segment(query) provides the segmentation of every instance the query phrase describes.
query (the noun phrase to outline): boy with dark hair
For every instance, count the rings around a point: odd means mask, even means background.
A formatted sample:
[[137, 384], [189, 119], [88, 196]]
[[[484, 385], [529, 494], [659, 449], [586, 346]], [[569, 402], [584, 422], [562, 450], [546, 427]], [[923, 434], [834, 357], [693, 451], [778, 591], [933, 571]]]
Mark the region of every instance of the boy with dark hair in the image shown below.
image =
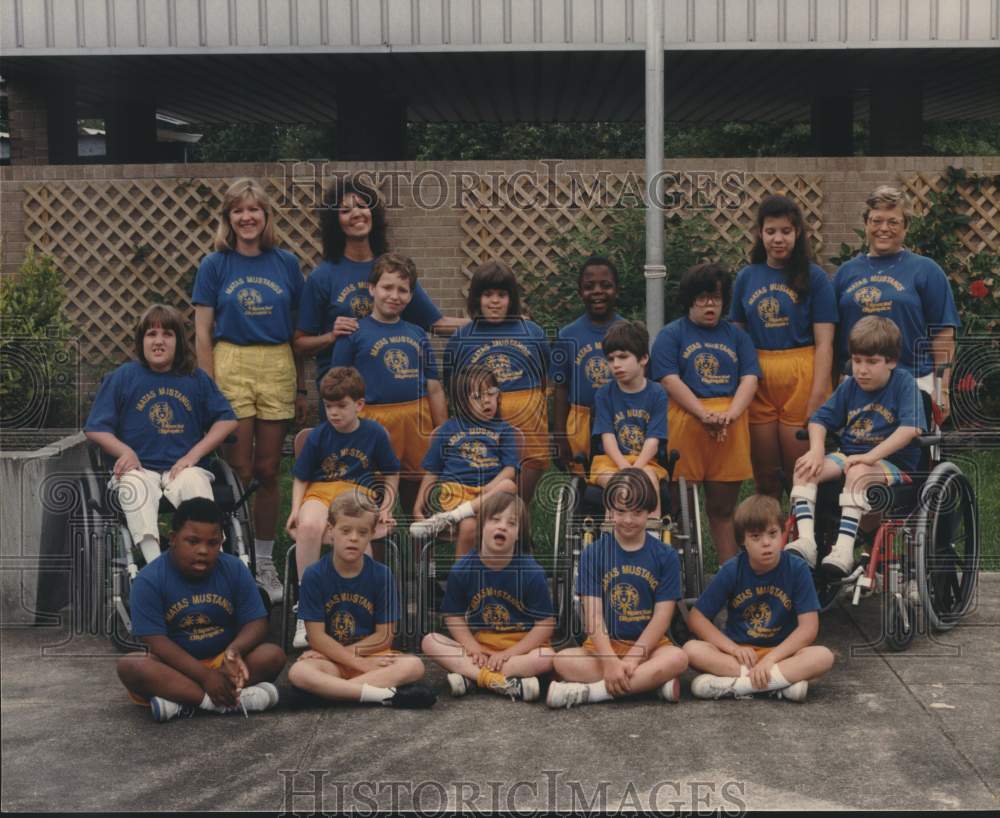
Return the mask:
[[191, 716], [197, 708], [219, 713], [261, 711], [276, 706], [279, 694], [272, 683], [285, 665], [285, 653], [276, 645], [263, 643], [267, 635], [267, 614], [249, 569], [237, 557], [221, 552], [223, 540], [222, 513], [214, 501], [196, 497], [180, 504], [173, 515], [169, 552], [151, 563], [138, 574], [131, 591], [132, 632], [148, 646], [148, 654], [133, 654], [118, 660], [117, 671], [133, 702], [150, 707], [153, 718], [160, 723], [179, 716]]
[[[841, 518], [837, 541], [822, 562], [822, 571], [833, 580], [846, 576], [853, 569], [855, 539], [861, 519], [871, 508], [866, 498], [867, 486], [879, 483], [891, 486], [911, 480], [907, 473], [916, 469], [921, 455], [916, 440], [926, 426], [923, 401], [914, 378], [906, 369], [898, 368], [902, 335], [892, 319], [868, 315], [853, 326], [848, 340], [853, 373], [840, 384], [828, 401], [814, 413], [808, 425], [810, 449], [797, 461], [791, 498], [799, 536], [785, 548], [800, 555], [813, 567], [817, 557], [813, 522], [818, 484], [845, 477], [844, 489], [840, 496]], [[827, 430], [841, 432], [841, 451], [824, 455]]]
[[[781, 549], [783, 515], [778, 501], [766, 495], [754, 495], [741, 502], [734, 516], [734, 528], [742, 553], [726, 562], [692, 609], [687, 624], [696, 638], [683, 645], [691, 666], [704, 672], [692, 681], [692, 694], [699, 698], [717, 699], [725, 696], [748, 697], [757, 692], [769, 692], [792, 701], [804, 701], [810, 680], [815, 680], [830, 670], [834, 660], [831, 650], [813, 644], [818, 632], [818, 599], [808, 566], [797, 556]], [[728, 610], [724, 630], [718, 629], [711, 621], [724, 606]]]

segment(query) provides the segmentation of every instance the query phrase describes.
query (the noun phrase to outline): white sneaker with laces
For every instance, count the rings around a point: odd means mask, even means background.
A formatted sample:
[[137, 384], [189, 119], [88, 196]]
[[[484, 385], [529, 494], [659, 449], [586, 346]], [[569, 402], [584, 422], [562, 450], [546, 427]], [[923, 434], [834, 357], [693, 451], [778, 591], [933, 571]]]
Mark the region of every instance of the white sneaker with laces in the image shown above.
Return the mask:
[[441, 512], [425, 519], [413, 522], [410, 527], [410, 534], [414, 537], [424, 539], [432, 537], [445, 529], [452, 524], [452, 520], [450, 512]]
[[815, 568], [817, 556], [817, 548], [816, 544], [813, 540], [803, 537], [801, 537], [786, 544], [784, 550], [796, 554], [801, 557], [806, 561], [810, 568]]
[[183, 705], [161, 697], [154, 696], [150, 700], [150, 711], [154, 720], [161, 723], [180, 717], [185, 717], [189, 718], [194, 714], [195, 708], [188, 705]]
[[283, 587], [272, 559], [262, 557], [257, 559], [257, 583], [267, 592], [272, 604], [280, 604], [283, 598]]
[[678, 703], [680, 696], [680, 681], [678, 677], [667, 681], [661, 687], [657, 689], [657, 696], [662, 700], [673, 703]]
[[269, 682], [263, 682], [243, 688], [240, 692], [240, 699], [241, 705], [235, 709], [240, 710], [244, 708], [249, 712], [261, 712], [276, 706], [279, 700], [279, 694], [277, 688]]
[[546, 703], [548, 707], [555, 709], [564, 708], [568, 709], [574, 706], [585, 704], [589, 701], [589, 688], [586, 684], [570, 682], [552, 682], [549, 687]]
[[839, 547], [835, 545], [828, 556], [823, 559], [822, 566], [826, 573], [837, 578], [849, 575], [854, 567], [854, 549], [853, 544], [849, 547]]
[[292, 643], [293, 648], [307, 648], [309, 645], [305, 626], [305, 622], [301, 619], [296, 619], [296, 625], [295, 632]]
[[803, 702], [806, 698], [808, 687], [808, 680], [801, 680], [784, 688], [774, 691], [775, 698], [783, 699], [795, 702]]
[[471, 688], [471, 684], [465, 677], [458, 673], [448, 673], [446, 678], [450, 688], [451, 695], [454, 697], [459, 697], [463, 696], [469, 692]]
[[723, 677], [705, 673], [695, 677], [691, 686], [692, 695], [700, 699], [717, 699], [730, 696], [736, 697], [735, 687], [738, 679], [734, 677]]

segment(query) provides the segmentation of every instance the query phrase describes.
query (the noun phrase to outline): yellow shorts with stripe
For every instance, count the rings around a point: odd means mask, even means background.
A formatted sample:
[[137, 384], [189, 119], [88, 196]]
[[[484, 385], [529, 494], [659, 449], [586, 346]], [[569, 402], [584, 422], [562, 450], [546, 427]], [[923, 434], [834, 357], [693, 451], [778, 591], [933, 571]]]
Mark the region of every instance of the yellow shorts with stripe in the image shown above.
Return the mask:
[[[750, 458], [749, 427], [746, 411], [728, 427], [726, 438], [721, 442], [715, 440], [704, 425], [688, 412], [671, 402], [668, 409], [668, 424], [670, 445], [681, 454], [675, 470], [675, 478], [682, 476], [689, 481], [737, 482], [753, 477]], [[701, 399], [702, 406], [709, 411], [720, 412], [726, 411], [731, 403], [731, 397]]]
[[[597, 479], [600, 475], [617, 473], [621, 469], [606, 455], [596, 455], [592, 461], [590, 474], [588, 482], [592, 484], [597, 484]], [[657, 480], [664, 480], [668, 477], [666, 469], [654, 460], [648, 463], [647, 466], [653, 469], [657, 476]], [[624, 455], [625, 459], [632, 465], [639, 455]]]
[[[612, 649], [617, 657], [621, 658], [629, 652], [635, 644], [635, 640], [622, 640], [610, 639]], [[590, 636], [588, 636], [585, 640], [582, 646], [587, 652], [596, 655], [598, 651]], [[661, 647], [673, 645], [672, 641], [665, 636], [652, 648], [655, 650]]]
[[[571, 453], [574, 458], [580, 456], [589, 457], [590, 452], [591, 424], [591, 407], [570, 404], [566, 425], [567, 436]], [[572, 462], [569, 466], [571, 472], [578, 474], [584, 474], [584, 468], [580, 463]]]
[[[810, 346], [783, 350], [757, 350], [762, 374], [754, 398], [748, 410], [749, 424], [762, 424], [776, 422], [795, 427], [805, 427], [807, 420], [806, 413], [814, 376], [815, 347]], [[829, 397], [832, 391], [832, 384], [827, 381], [823, 400]]]
[[241, 346], [225, 341], [218, 341], [213, 348], [214, 378], [220, 390], [227, 399], [238, 419], [256, 417], [262, 420], [287, 420], [293, 418], [296, 393], [296, 374], [294, 358], [290, 344]]
[[754, 650], [756, 658], [758, 660], [772, 651], [775, 647], [765, 647], [748, 644], [737, 643], [738, 648], [748, 647]]
[[431, 490], [430, 503], [432, 509], [443, 511], [450, 511], [465, 502], [478, 498], [483, 490], [479, 487], [466, 485], [454, 482], [440, 482]]
[[423, 475], [421, 463], [428, 450], [434, 427], [431, 416], [429, 399], [425, 396], [415, 401], [390, 404], [365, 404], [361, 412], [361, 416], [379, 422], [386, 430], [389, 436], [392, 449], [401, 463], [401, 477]]
[[[911, 482], [911, 478], [896, 465], [885, 459], [881, 459], [875, 465], [882, 470], [888, 486], [898, 485]], [[832, 461], [843, 471], [844, 465], [848, 456], [839, 450], [826, 455], [826, 459]]]
[[[530, 630], [518, 631], [498, 632], [489, 630], [475, 631], [474, 635], [477, 641], [485, 647], [498, 651], [503, 651], [516, 645], [531, 632]], [[546, 642], [540, 647], [545, 647], [550, 646], [550, 642]]]
[[548, 411], [545, 390], [540, 388], [503, 392], [501, 396], [501, 413], [502, 419], [519, 430], [524, 438], [521, 460], [522, 466], [543, 470], [548, 467], [550, 460], [550, 445], [548, 427]]
[[[341, 678], [351, 679], [363, 674], [362, 671], [341, 664], [332, 660], [316, 651], [310, 649], [301, 654], [296, 661], [325, 661], [335, 666]], [[380, 656], [396, 656], [403, 655], [402, 652], [392, 649], [385, 649], [374, 653], [366, 654], [365, 658], [374, 658]]]
[[[222, 667], [225, 651], [224, 651], [215, 656], [199, 660], [203, 666], [213, 669], [218, 669]], [[126, 692], [129, 699], [135, 704], [141, 706], [150, 706], [149, 700], [126, 688]]]
[[308, 484], [302, 501], [316, 500], [328, 506], [339, 496], [351, 491], [355, 491], [359, 497], [370, 500], [374, 498], [374, 492], [368, 488], [349, 481], [316, 481]]

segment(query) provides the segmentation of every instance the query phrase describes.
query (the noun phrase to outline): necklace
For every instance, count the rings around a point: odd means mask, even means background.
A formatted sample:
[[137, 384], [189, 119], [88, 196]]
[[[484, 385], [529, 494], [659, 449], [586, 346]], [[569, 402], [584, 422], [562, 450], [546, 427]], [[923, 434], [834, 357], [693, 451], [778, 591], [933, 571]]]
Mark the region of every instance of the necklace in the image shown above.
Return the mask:
[[[903, 259], [906, 252], [905, 248], [898, 251], [899, 257], [891, 265], [886, 268], [881, 270], [876, 268], [872, 263], [872, 256], [866, 253], [865, 256], [866, 263], [871, 274], [876, 275], [888, 275]], [[882, 258], [877, 256], [876, 256], [876, 258]]]

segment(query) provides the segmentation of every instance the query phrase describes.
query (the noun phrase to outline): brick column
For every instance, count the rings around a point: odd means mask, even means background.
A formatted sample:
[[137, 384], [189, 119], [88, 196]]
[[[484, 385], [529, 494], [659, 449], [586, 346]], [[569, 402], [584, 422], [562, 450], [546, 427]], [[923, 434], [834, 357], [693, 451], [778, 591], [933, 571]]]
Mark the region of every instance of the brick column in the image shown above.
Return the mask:
[[44, 92], [41, 87], [24, 81], [9, 80], [8, 87], [9, 121], [12, 165], [45, 165], [49, 163], [48, 126], [47, 104]]

